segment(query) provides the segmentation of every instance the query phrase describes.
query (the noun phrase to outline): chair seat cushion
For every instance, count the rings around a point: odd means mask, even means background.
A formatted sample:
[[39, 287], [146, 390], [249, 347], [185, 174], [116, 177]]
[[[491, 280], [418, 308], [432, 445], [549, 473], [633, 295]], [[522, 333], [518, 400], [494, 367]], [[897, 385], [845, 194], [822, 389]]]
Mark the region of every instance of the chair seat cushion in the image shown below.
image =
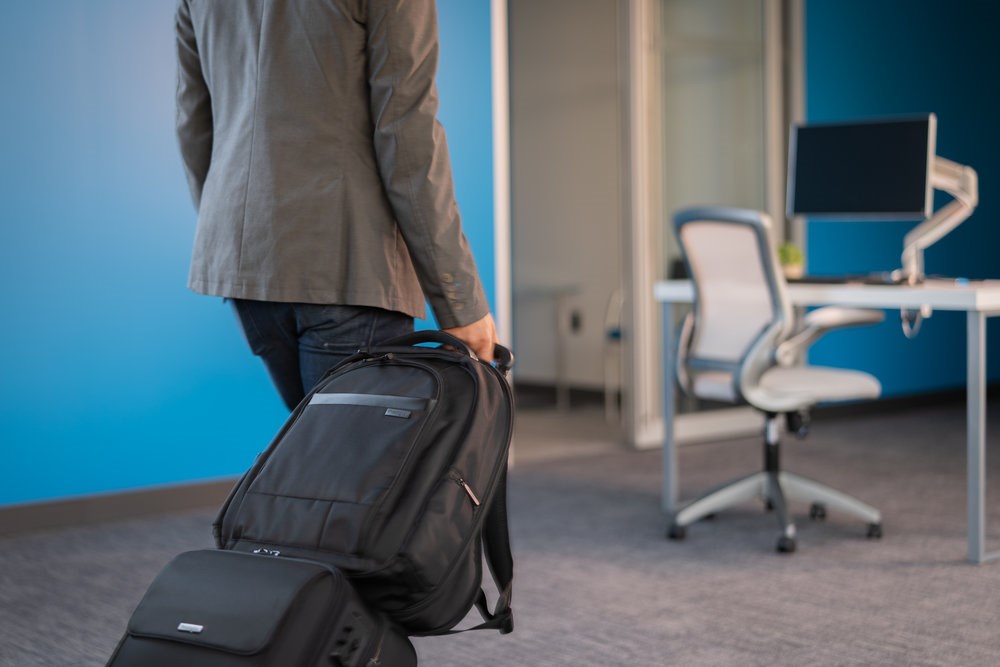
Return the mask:
[[692, 377], [692, 393], [701, 399], [732, 403], [740, 402], [734, 387], [733, 374], [726, 371], [714, 371], [700, 371]]
[[858, 371], [806, 365], [789, 367], [773, 367], [764, 373], [758, 386], [747, 399], [750, 404], [767, 411], [784, 411], [805, 408], [817, 403], [848, 401], [878, 398], [882, 387], [876, 378], [866, 373]]

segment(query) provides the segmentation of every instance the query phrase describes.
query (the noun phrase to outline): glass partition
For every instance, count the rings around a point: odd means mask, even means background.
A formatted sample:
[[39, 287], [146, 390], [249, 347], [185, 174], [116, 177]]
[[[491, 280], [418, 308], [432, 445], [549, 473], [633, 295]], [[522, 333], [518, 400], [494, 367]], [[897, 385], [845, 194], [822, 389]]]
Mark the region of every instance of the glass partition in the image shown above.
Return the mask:
[[[781, 160], [780, 172], [783, 176], [784, 155], [775, 155], [774, 124], [768, 114], [778, 112], [782, 117], [776, 126], [785, 128], [783, 98], [771, 99], [776, 91], [769, 66], [772, 55], [769, 49], [781, 49], [780, 20], [775, 34], [774, 12], [781, 13], [781, 3], [770, 0], [661, 0], [659, 52], [662, 155], [661, 203], [664, 221], [661, 278], [682, 278], [686, 274], [672, 227], [673, 212], [691, 205], [714, 205], [769, 210], [769, 178], [773, 179], [773, 160]], [[676, 413], [681, 416], [725, 406], [713, 405], [680, 394]], [[685, 307], [678, 306], [673, 321], [680, 322], [686, 314]], [[784, 140], [778, 139], [778, 151], [784, 147]], [[782, 220], [775, 220], [780, 231]]]

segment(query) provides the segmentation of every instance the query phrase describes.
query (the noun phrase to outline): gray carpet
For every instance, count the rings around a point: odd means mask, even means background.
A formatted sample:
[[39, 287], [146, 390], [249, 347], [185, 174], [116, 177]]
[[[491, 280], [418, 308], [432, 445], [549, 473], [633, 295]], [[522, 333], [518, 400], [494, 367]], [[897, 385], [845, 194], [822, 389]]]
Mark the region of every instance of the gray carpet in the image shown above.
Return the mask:
[[[863, 526], [833, 514], [823, 523], [799, 520], [799, 552], [789, 556], [773, 552], [777, 532], [774, 520], [754, 504], [720, 514], [716, 519], [692, 527], [683, 543], [664, 540], [665, 520], [659, 509], [659, 455], [607, 449], [572, 457], [522, 457], [511, 475], [511, 515], [516, 565], [514, 634], [503, 637], [486, 632], [416, 640], [421, 666], [812, 665], [1000, 665], [1000, 561], [976, 567], [965, 562], [964, 408], [958, 405], [875, 417], [819, 420], [807, 442], [787, 447], [786, 467], [861, 497], [884, 511], [885, 538], [865, 540]], [[130, 613], [153, 576], [176, 552], [209, 546], [212, 511], [0, 539], [0, 666], [13, 667], [102, 665], [114, 647]], [[752, 471], [759, 463], [758, 441], [749, 439], [683, 448], [680, 455], [682, 494], [686, 497], [718, 482]], [[990, 489], [1000, 480], [1000, 423], [995, 404], [991, 414]], [[989, 497], [990, 534], [1000, 538], [1000, 503], [995, 493]], [[533, 436], [519, 432], [518, 442], [530, 447]]]

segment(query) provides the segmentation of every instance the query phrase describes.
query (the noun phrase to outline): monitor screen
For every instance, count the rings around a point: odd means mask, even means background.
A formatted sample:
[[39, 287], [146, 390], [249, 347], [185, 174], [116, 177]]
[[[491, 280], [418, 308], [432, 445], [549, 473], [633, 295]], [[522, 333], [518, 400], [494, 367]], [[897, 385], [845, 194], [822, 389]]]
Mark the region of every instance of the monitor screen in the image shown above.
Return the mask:
[[788, 174], [788, 215], [848, 219], [885, 219], [918, 220], [931, 216], [933, 202], [930, 175], [935, 153], [936, 121], [934, 113], [922, 116], [861, 122], [803, 125], [793, 126], [790, 139]]

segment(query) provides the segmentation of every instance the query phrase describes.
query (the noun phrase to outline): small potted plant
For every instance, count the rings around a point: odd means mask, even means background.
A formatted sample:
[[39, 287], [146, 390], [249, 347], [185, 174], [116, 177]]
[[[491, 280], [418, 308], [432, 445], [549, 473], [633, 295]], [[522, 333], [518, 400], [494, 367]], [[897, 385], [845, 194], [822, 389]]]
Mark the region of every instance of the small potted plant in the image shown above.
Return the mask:
[[793, 243], [789, 242], [782, 242], [778, 248], [778, 258], [786, 278], [791, 279], [802, 278], [804, 270], [804, 255], [801, 249]]

